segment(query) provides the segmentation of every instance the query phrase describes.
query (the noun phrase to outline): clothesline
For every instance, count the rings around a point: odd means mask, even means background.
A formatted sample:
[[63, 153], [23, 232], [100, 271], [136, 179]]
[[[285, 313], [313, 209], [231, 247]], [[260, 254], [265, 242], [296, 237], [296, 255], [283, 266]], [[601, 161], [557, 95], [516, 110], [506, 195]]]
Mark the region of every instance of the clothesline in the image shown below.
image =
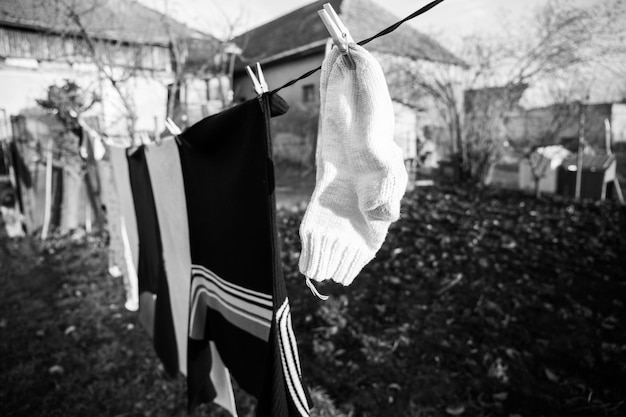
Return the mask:
[[[368, 38], [357, 43], [358, 45], [362, 46], [378, 38], [386, 35], [394, 31], [404, 23], [428, 11], [445, 0], [434, 0], [429, 3], [415, 12], [390, 26], [369, 38]], [[321, 69], [320, 65], [319, 67], [312, 69], [298, 77], [275, 89], [271, 93], [273, 94], [298, 82], [299, 81], [309, 77]]]

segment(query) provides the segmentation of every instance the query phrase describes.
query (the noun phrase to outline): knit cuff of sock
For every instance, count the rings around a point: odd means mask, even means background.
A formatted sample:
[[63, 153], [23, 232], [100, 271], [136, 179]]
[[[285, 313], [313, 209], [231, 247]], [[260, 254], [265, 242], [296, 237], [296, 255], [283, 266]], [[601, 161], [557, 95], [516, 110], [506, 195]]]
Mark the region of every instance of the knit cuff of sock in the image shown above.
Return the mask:
[[350, 285], [361, 270], [374, 256], [375, 252], [368, 248], [343, 238], [315, 231], [301, 233], [302, 243], [302, 251], [300, 256], [299, 265], [300, 272], [307, 277], [319, 282], [330, 279], [345, 286]]

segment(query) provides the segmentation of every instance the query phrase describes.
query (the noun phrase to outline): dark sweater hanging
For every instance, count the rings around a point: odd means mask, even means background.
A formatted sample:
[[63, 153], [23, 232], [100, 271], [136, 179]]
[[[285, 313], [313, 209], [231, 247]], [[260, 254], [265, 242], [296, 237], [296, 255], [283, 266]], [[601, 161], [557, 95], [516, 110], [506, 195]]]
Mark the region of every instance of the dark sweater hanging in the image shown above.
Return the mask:
[[280, 113], [282, 99], [265, 95], [261, 100], [254, 99], [198, 122], [183, 133], [180, 151], [188, 213], [192, 267], [190, 338], [188, 346], [188, 384], [190, 408], [214, 398], [215, 390], [210, 380], [211, 358], [209, 342], [214, 342], [224, 363], [240, 387], [257, 398], [257, 416], [285, 417], [309, 415], [309, 398], [303, 386], [296, 344], [292, 329], [288, 301], [283, 277], [276, 229], [273, 172], [269, 125], [270, 112]]

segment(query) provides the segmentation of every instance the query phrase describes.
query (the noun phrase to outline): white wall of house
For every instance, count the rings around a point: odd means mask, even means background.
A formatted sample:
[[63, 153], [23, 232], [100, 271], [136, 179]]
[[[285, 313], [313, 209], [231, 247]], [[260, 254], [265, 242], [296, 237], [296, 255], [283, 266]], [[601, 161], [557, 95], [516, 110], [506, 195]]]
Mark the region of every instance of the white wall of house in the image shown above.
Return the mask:
[[62, 83], [65, 78], [76, 80], [79, 84], [88, 84], [87, 80], [92, 79], [94, 75], [80, 71], [75, 71], [68, 67], [61, 69], [56, 66], [45, 64], [39, 64], [36, 60], [26, 59], [15, 60], [7, 59], [0, 67], [0, 105], [9, 115], [16, 115], [27, 109], [37, 107], [36, 99], [44, 99], [49, 85]]
[[417, 113], [410, 107], [394, 101], [393, 104], [395, 116], [395, 122], [394, 141], [399, 145], [402, 150], [404, 159], [413, 159], [417, 157]]
[[[125, 135], [127, 131], [125, 127], [125, 116], [126, 112], [119, 95], [113, 88], [108, 81], [100, 79], [96, 67], [89, 64], [75, 64], [40, 61], [32, 59], [6, 59], [0, 66], [0, 109], [4, 109], [7, 115], [17, 115], [26, 110], [38, 107], [36, 100], [46, 98], [48, 86], [55, 84], [60, 85], [67, 79], [74, 81], [87, 91], [94, 92], [101, 96], [102, 104], [93, 108], [91, 114], [102, 117], [104, 130], [111, 135]], [[129, 79], [124, 87], [137, 112], [137, 130], [155, 131], [155, 119], [159, 126], [163, 126], [165, 116], [167, 97], [167, 84], [173, 78], [166, 72], [148, 72]]]
[[[131, 102], [135, 110], [137, 118], [135, 130], [152, 132], [163, 129], [166, 113], [168, 92], [167, 86], [173, 79], [167, 74], [149, 74], [136, 76], [128, 80], [124, 86], [124, 94]], [[127, 135], [126, 118], [127, 112], [119, 94], [108, 81], [102, 80], [100, 84], [102, 99], [102, 106], [103, 128], [110, 135]]]

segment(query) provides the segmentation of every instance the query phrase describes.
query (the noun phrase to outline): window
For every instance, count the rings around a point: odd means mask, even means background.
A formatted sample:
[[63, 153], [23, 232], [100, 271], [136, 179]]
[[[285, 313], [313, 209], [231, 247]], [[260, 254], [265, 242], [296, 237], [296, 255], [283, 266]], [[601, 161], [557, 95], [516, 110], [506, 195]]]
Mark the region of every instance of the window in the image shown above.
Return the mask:
[[302, 89], [303, 93], [303, 103], [315, 103], [317, 100], [315, 85], [313, 84], [306, 84], [308, 85], [304, 85]]

